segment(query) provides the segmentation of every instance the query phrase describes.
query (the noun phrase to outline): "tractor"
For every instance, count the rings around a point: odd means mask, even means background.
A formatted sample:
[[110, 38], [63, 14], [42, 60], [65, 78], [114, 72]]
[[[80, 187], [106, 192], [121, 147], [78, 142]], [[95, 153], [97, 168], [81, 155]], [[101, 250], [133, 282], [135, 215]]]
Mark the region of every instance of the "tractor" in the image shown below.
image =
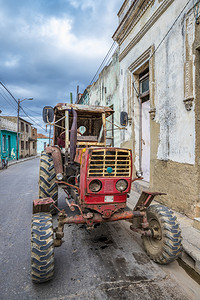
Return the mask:
[[[181, 255], [181, 232], [175, 216], [167, 207], [158, 204], [150, 205], [155, 196], [163, 193], [149, 192], [142, 192], [133, 211], [127, 207], [127, 200], [131, 190], [131, 186], [134, 181], [142, 178], [132, 178], [132, 150], [107, 145], [106, 124], [114, 112], [110, 107], [82, 105], [78, 104], [59, 103], [53, 108], [47, 105], [43, 110], [43, 121], [54, 127], [52, 144], [48, 145], [41, 154], [39, 172], [39, 198], [33, 201], [33, 210], [31, 234], [31, 272], [33, 283], [40, 283], [53, 279], [54, 269], [54, 248], [62, 245], [64, 234], [64, 224], [85, 224], [86, 230], [92, 230], [101, 223], [123, 220], [130, 220], [130, 230], [141, 234], [145, 250], [152, 260], [161, 264], [166, 264], [173, 261]], [[66, 205], [70, 211], [70, 215], [64, 210], [59, 209], [58, 202], [58, 188], [63, 189], [66, 195]], [[53, 228], [52, 215], [58, 212], [58, 220], [57, 227]], [[126, 113], [122, 112], [121, 117], [121, 124], [126, 124]]]

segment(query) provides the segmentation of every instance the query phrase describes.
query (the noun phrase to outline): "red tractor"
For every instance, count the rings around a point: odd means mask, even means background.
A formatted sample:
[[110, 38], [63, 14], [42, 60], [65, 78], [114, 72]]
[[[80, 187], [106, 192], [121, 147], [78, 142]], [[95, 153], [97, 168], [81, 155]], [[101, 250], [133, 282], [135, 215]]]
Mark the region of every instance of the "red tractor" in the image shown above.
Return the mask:
[[[39, 199], [33, 201], [32, 235], [31, 240], [31, 254], [32, 280], [36, 283], [44, 282], [52, 279], [54, 271], [54, 247], [62, 246], [65, 224], [85, 224], [88, 230], [92, 230], [95, 224], [129, 219], [132, 223], [130, 229], [141, 234], [143, 239], [145, 249], [150, 258], [159, 263], [166, 264], [176, 259], [181, 254], [181, 233], [176, 218], [168, 208], [161, 205], [150, 205], [154, 197], [160, 193], [143, 192], [133, 210], [129, 209], [126, 204], [131, 188], [131, 183], [139, 178], [132, 179], [132, 150], [106, 146], [106, 121], [114, 112], [112, 108], [60, 103], [53, 108], [45, 107], [43, 111], [43, 118], [45, 122], [54, 126], [53, 145], [48, 146], [41, 154], [39, 180]], [[78, 208], [79, 214], [75, 213], [71, 216], [67, 215], [66, 211], [58, 209], [58, 186], [66, 192], [66, 204], [73, 213]], [[58, 226], [53, 230], [52, 215], [58, 211]]]

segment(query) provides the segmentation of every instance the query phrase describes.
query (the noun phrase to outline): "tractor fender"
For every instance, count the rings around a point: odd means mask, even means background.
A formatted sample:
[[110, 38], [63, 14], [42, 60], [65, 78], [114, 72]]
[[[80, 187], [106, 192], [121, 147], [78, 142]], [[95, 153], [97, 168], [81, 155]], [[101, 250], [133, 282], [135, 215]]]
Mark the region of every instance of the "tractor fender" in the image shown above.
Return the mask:
[[48, 153], [52, 155], [53, 163], [54, 161], [54, 166], [56, 174], [57, 175], [58, 173], [62, 173], [63, 175], [63, 167], [62, 156], [60, 148], [57, 146], [48, 146], [50, 147], [46, 147], [46, 153]]

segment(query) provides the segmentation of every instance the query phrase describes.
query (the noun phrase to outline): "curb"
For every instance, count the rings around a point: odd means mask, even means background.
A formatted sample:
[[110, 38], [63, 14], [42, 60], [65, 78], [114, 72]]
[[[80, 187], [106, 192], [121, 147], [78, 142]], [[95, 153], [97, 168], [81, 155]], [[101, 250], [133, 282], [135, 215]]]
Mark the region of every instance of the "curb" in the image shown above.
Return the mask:
[[[200, 275], [200, 231], [194, 228], [193, 225], [193, 220], [177, 212], [170, 208], [170, 209], [176, 217], [181, 229], [183, 241], [182, 242], [183, 251], [180, 257], [181, 260], [188, 266], [192, 269], [199, 275]], [[134, 209], [134, 207], [140, 195], [139, 193], [135, 191], [131, 191], [130, 197], [127, 202], [127, 206], [131, 209]], [[154, 200], [153, 203], [157, 203], [160, 204], [160, 203]]]
[[[40, 157], [40, 153], [39, 156], [37, 153], [37, 155], [21, 159], [17, 160], [9, 161], [8, 164], [8, 168], [13, 165], [24, 162], [30, 160]], [[2, 170], [2, 166], [0, 166], [0, 170]]]
[[183, 252], [180, 258], [183, 261], [191, 268], [197, 273], [200, 275], [200, 253], [199, 249], [192, 245], [186, 240], [183, 240], [182, 244], [183, 248]]

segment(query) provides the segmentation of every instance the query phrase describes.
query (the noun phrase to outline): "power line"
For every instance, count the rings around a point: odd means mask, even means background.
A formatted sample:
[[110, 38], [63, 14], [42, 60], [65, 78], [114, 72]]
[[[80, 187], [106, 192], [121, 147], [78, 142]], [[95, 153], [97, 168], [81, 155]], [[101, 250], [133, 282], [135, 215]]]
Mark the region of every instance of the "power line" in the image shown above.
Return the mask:
[[18, 104], [17, 100], [16, 99], [8, 89], [0, 80], [0, 85], [2, 85], [6, 91], [7, 91], [17, 104]]
[[111, 46], [109, 50], [103, 60], [100, 66], [96, 72], [93, 78], [90, 83], [90, 85], [91, 85], [99, 72], [106, 61], [106, 60], [110, 54], [114, 47], [116, 43], [115, 41], [114, 41]]
[[[47, 131], [46, 130], [45, 128], [44, 128], [33, 119], [28, 115], [21, 105], [20, 106], [20, 107], [27, 117], [38, 126], [43, 130]], [[16, 99], [8, 89], [1, 81], [0, 83], [1, 87], [2, 85], [3, 87], [9, 94], [18, 105], [18, 101]], [[5, 97], [4, 99], [6, 100]]]
[[27, 117], [38, 126], [42, 129], [46, 131], [46, 129], [44, 128], [34, 120], [28, 115], [21, 105], [20, 106], [20, 107]]
[[189, 0], [183, 8], [180, 13], [175, 20], [172, 25], [164, 36], [160, 43], [158, 45], [153, 52], [149, 58], [149, 60], [151, 59], [161, 45], [164, 41], [174, 26], [178, 20], [185, 9], [191, 0]]
[[[11, 100], [6, 92], [8, 92], [3, 88], [4, 87], [0, 85], [0, 88], [2, 92], [4, 95], [4, 96], [1, 94], [4, 99], [8, 102], [9, 100], [9, 104], [13, 107], [14, 107], [15, 110], [17, 110], [17, 109], [14, 104], [12, 100]], [[6, 96], [7, 100], [5, 98]]]
[[11, 102], [6, 99], [4, 95], [0, 92], [0, 94], [2, 97], [2, 99], [3, 97], [5, 101], [11, 106], [13, 107], [11, 108], [13, 108], [17, 111], [16, 107], [14, 107], [13, 102], [11, 105]]
[[[150, 62], [150, 60], [155, 54], [166, 38], [176, 23], [189, 3], [192, 0], [189, 0], [185, 5], [179, 14], [176, 18], [171, 26], [164, 36], [163, 38], [155, 49], [151, 55], [150, 54], [149, 60]], [[133, 78], [133, 87], [136, 92], [136, 93], [139, 97], [139, 92], [137, 90], [135, 86], [135, 82]]]
[[23, 105], [24, 107], [33, 113], [34, 113], [40, 116], [41, 118], [42, 114], [40, 114], [34, 111], [27, 107], [28, 106]]

